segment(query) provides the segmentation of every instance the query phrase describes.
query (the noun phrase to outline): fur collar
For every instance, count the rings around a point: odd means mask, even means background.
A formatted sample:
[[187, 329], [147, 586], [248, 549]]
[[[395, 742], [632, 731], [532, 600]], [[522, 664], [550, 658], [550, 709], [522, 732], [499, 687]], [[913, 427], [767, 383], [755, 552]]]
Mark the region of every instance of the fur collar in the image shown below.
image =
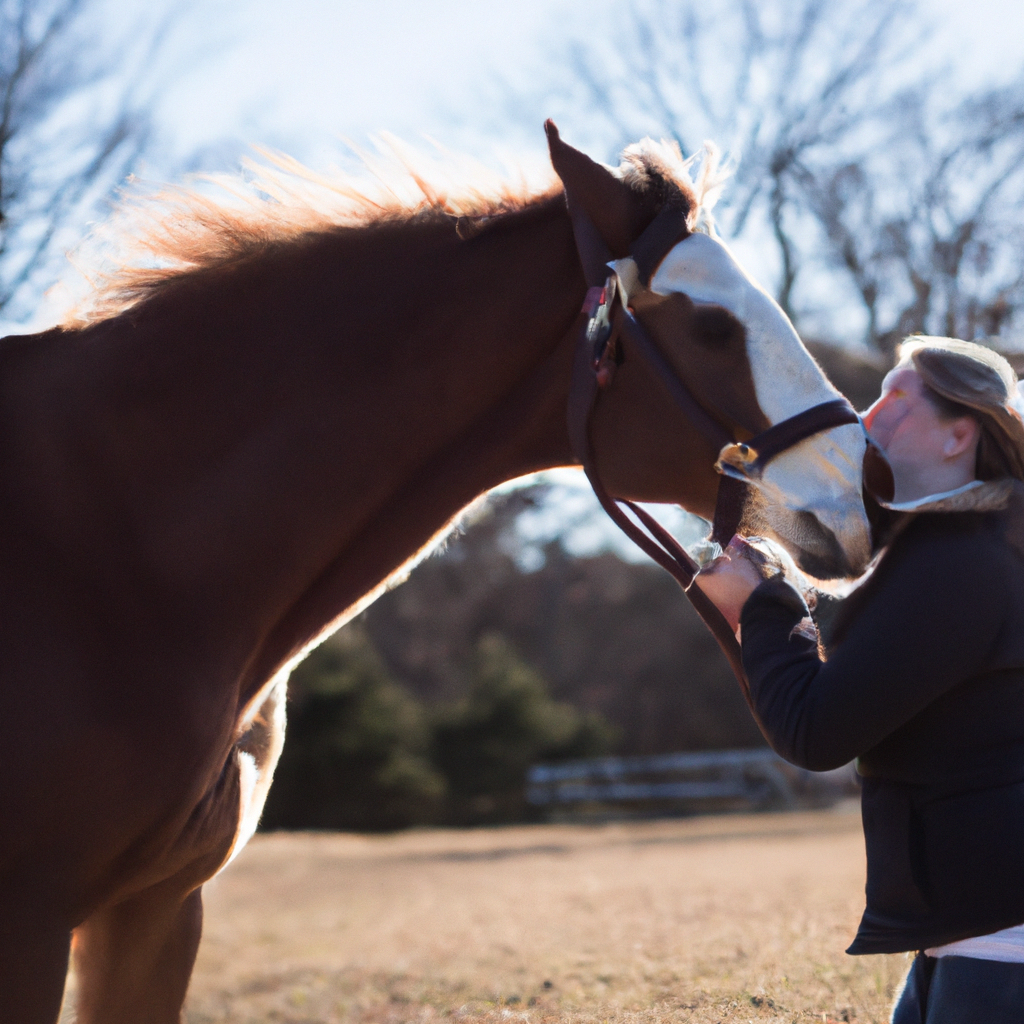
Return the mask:
[[991, 481], [973, 481], [955, 490], [927, 496], [913, 501], [897, 503], [887, 503], [883, 506], [891, 511], [907, 513], [938, 512], [986, 512], [1004, 509], [1008, 504], [1015, 485], [1014, 478], [1007, 477]]

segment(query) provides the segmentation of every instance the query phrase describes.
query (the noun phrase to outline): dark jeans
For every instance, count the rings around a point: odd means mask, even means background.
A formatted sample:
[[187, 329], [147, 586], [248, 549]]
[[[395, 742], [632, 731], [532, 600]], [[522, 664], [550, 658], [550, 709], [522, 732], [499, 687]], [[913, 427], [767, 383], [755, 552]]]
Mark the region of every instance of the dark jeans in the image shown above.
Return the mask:
[[914, 960], [891, 1018], [892, 1024], [1020, 1024], [1024, 1019], [1024, 963], [1009, 963], [954, 956], [932, 958], [919, 953]]

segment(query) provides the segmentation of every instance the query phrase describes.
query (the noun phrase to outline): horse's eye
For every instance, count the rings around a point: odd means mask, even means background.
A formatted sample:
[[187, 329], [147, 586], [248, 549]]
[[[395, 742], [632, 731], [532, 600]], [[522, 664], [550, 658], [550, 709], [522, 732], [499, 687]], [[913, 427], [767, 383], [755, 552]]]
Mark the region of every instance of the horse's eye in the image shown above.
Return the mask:
[[721, 306], [706, 306], [695, 309], [693, 320], [693, 329], [697, 340], [709, 347], [724, 347], [735, 341], [742, 341], [744, 334], [743, 324], [731, 313]]

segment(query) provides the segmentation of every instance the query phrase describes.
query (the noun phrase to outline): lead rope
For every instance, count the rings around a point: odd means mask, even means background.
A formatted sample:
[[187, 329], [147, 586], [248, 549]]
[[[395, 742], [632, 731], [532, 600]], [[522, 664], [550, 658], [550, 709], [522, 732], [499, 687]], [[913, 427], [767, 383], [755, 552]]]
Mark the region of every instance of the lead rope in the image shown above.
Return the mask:
[[[566, 193], [577, 245], [589, 288], [583, 309], [587, 319], [583, 322], [575, 355], [567, 414], [570, 441], [601, 504], [615, 523], [644, 551], [677, 579], [696, 611], [717, 640], [737, 678], [749, 707], [754, 710], [738, 644], [722, 613], [693, 582], [700, 569], [679, 543], [644, 510], [631, 501], [618, 502], [606, 493], [596, 473], [590, 440], [590, 422], [601, 390], [609, 385], [621, 357], [617, 342], [620, 333], [629, 338], [698, 431], [721, 453], [716, 467], [722, 472], [711, 538], [725, 547], [738, 529], [746, 495], [747, 479], [760, 473], [771, 460], [808, 437], [837, 426], [861, 423], [858, 415], [846, 399], [826, 400], [769, 427], [745, 443], [738, 443], [695, 398], [641, 324], [619, 300], [616, 275], [605, 277], [611, 255], [595, 226]], [[657, 215], [632, 248], [644, 287], [668, 251], [688, 233], [682, 211], [666, 209]], [[743, 469], [740, 480], [730, 474], [731, 459], [738, 459]], [[637, 527], [620, 506], [626, 507], [641, 524]], [[886, 489], [891, 499], [891, 473]]]
[[[734, 439], [701, 407], [671, 369], [638, 321], [630, 315], [607, 289], [614, 289], [614, 277], [607, 279], [604, 287], [594, 279], [604, 272], [611, 255], [590, 219], [568, 199], [578, 249], [589, 286], [574, 360], [567, 411], [567, 424], [571, 445], [603, 509], [622, 531], [643, 551], [676, 579], [693, 607], [717, 641], [735, 675], [748, 706], [754, 710], [738, 642], [723, 614], [694, 582], [700, 568], [675, 538], [645, 510], [627, 499], [621, 502], [642, 525], [635, 524], [604, 488], [595, 469], [590, 434], [592, 416], [604, 383], [610, 382], [617, 335], [624, 330], [656, 368], [659, 377], [699, 428], [726, 444]], [[662, 257], [686, 230], [680, 211], [663, 211], [638, 240], [637, 248], [655, 235]], [[679, 221], [675, 231], [666, 230], [666, 223], [672, 215]], [[648, 256], [645, 270], [652, 271], [657, 263]], [[604, 306], [605, 318], [595, 316]], [[601, 333], [595, 337], [595, 324]]]

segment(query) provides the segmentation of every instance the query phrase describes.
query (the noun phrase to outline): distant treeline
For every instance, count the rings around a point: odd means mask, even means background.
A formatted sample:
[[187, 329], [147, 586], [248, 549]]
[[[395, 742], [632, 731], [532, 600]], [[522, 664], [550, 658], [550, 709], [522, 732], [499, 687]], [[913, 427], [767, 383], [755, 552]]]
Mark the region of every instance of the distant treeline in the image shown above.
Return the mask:
[[466, 694], [456, 701], [428, 707], [392, 679], [364, 629], [355, 625], [332, 637], [294, 671], [291, 687], [287, 744], [263, 819], [263, 828], [297, 828], [382, 830], [429, 823], [472, 824], [523, 820], [530, 813], [523, 794], [526, 771], [533, 762], [595, 756], [611, 750], [615, 733], [603, 718], [552, 700], [543, 681], [498, 633], [481, 636], [472, 656], [473, 679]]

